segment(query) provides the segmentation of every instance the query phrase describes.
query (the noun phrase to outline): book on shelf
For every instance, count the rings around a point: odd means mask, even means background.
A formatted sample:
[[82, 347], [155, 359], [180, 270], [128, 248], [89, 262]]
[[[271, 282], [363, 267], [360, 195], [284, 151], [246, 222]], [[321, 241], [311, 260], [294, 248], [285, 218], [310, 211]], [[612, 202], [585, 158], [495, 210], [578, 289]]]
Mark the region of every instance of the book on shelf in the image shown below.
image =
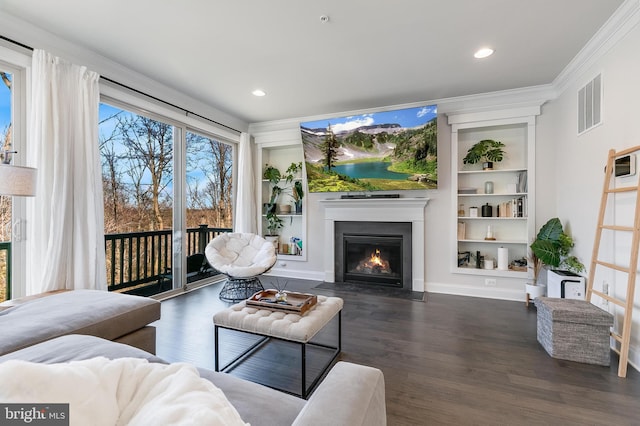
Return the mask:
[[457, 232], [457, 236], [458, 240], [464, 240], [466, 235], [466, 224], [463, 222], [458, 222]]
[[517, 179], [517, 192], [520, 193], [526, 193], [528, 189], [527, 186], [527, 171], [520, 171], [522, 172], [518, 172]]
[[527, 196], [521, 196], [498, 204], [497, 208], [498, 214], [496, 216], [506, 218], [518, 218], [527, 217]]

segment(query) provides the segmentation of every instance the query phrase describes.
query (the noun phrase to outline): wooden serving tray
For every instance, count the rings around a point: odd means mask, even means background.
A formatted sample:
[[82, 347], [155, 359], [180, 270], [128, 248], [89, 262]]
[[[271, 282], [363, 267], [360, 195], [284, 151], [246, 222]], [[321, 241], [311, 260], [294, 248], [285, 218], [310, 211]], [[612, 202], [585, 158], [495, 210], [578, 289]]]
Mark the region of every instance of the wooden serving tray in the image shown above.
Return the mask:
[[271, 310], [298, 314], [303, 315], [317, 303], [317, 296], [312, 294], [301, 293], [285, 291], [287, 295], [287, 301], [285, 305], [283, 302], [276, 302], [275, 294], [278, 292], [274, 289], [266, 289], [258, 292], [245, 301], [247, 306], [255, 306]]

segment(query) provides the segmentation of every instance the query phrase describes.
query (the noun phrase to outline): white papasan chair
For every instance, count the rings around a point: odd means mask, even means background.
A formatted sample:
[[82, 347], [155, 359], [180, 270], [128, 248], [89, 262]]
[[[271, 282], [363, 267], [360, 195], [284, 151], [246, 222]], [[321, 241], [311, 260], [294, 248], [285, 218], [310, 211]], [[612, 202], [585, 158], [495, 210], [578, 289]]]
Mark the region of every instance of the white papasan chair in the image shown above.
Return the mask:
[[274, 245], [258, 235], [251, 233], [223, 233], [209, 242], [205, 249], [206, 258], [211, 266], [228, 277], [227, 281], [221, 291], [219, 296], [222, 301], [235, 302], [247, 299], [258, 291], [264, 290], [258, 276], [270, 270], [275, 264], [277, 259]]

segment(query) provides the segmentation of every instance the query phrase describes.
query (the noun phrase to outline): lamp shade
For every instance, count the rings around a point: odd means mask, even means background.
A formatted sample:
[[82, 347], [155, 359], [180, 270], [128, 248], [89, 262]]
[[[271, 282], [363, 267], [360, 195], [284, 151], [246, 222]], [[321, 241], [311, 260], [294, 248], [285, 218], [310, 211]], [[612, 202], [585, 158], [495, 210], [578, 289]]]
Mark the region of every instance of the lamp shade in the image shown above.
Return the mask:
[[7, 164], [0, 164], [0, 195], [27, 196], [34, 196], [36, 188], [36, 169], [27, 167], [16, 166]]

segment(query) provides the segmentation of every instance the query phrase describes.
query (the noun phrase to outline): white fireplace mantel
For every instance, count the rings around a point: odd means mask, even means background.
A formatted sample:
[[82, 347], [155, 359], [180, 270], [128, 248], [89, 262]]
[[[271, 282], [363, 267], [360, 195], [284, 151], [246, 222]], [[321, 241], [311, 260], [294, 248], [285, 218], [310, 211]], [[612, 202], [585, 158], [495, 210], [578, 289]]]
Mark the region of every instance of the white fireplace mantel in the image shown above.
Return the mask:
[[412, 291], [423, 292], [425, 287], [425, 208], [429, 200], [428, 198], [367, 198], [365, 199], [327, 199], [318, 201], [324, 208], [325, 231], [324, 236], [324, 273], [326, 282], [335, 282], [334, 259], [334, 233], [335, 221], [400, 222], [412, 222]]

